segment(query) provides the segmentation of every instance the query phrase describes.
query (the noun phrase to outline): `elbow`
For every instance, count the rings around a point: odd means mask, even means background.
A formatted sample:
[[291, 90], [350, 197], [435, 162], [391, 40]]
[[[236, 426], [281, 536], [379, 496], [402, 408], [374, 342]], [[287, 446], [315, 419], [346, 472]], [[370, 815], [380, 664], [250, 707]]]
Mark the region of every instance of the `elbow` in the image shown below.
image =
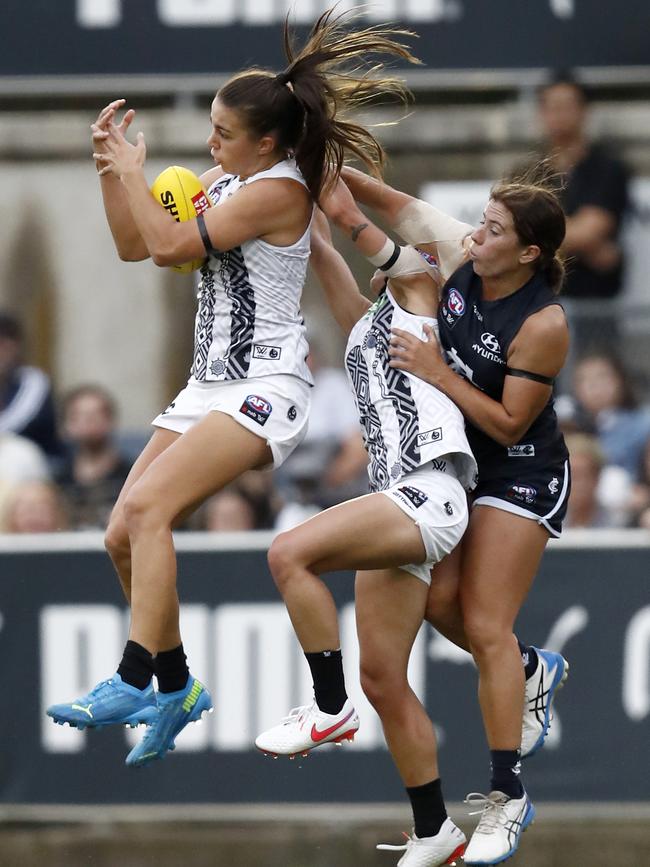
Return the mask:
[[499, 435], [493, 437], [501, 445], [505, 447], [511, 447], [520, 443], [526, 432], [527, 428], [518, 425], [516, 428], [511, 428], [505, 429], [499, 432]]

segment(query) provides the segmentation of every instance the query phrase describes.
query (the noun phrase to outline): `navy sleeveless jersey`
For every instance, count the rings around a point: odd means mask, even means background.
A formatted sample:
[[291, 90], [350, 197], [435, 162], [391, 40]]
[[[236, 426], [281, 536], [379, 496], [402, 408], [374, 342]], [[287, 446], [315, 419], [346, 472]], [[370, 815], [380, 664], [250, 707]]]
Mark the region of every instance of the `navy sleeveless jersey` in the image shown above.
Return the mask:
[[[509, 296], [493, 301], [483, 300], [481, 278], [474, 273], [472, 262], [468, 262], [453, 274], [443, 288], [438, 319], [441, 344], [453, 369], [495, 400], [501, 401], [506, 373], [508, 349], [527, 317], [543, 308], [559, 302], [541, 275], [535, 275], [521, 288]], [[518, 443], [509, 447], [502, 446], [467, 420], [466, 427], [469, 442], [478, 464], [479, 483], [487, 479], [514, 476], [563, 463], [569, 456], [557, 421], [552, 394], [547, 404]]]

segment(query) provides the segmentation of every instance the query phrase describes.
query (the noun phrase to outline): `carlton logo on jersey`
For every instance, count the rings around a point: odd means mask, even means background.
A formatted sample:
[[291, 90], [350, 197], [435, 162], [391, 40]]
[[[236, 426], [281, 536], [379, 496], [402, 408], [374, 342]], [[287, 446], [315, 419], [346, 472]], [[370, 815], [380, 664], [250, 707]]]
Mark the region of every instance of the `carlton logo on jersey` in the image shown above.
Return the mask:
[[263, 398], [257, 395], [248, 395], [240, 408], [241, 413], [251, 418], [263, 426], [266, 422], [272, 411], [272, 405]]

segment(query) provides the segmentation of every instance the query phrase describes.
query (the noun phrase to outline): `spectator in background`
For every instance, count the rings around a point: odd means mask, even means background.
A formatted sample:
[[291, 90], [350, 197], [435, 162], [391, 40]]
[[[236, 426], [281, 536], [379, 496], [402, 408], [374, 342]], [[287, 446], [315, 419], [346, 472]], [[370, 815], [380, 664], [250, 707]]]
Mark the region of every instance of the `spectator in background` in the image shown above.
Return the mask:
[[43, 482], [50, 480], [50, 472], [48, 463], [44, 454], [36, 444], [24, 437], [6, 431], [0, 433], [0, 512], [4, 510], [6, 499], [10, 497], [15, 486], [22, 483], [38, 481]]
[[202, 510], [202, 528], [212, 532], [254, 530], [265, 530], [273, 528], [277, 509], [276, 496], [272, 473], [252, 470], [244, 474], [232, 484], [216, 494], [208, 500]]
[[57, 432], [55, 410], [50, 380], [41, 369], [23, 364], [24, 340], [23, 328], [17, 318], [5, 312], [0, 312], [0, 432], [11, 432], [22, 435], [36, 443], [53, 462], [61, 457], [61, 445]]
[[51, 482], [33, 481], [17, 485], [6, 499], [3, 512], [2, 531], [8, 533], [46, 533], [64, 530], [69, 527], [65, 507], [59, 491]]
[[594, 352], [583, 357], [576, 365], [574, 372], [574, 385], [573, 392], [578, 411], [584, 411], [598, 437], [607, 464], [622, 467], [632, 480], [636, 478], [644, 447], [650, 435], [650, 409], [638, 405], [629, 374], [617, 356], [602, 352]]
[[[587, 130], [588, 114], [588, 98], [584, 87], [568, 73], [558, 73], [539, 92], [539, 112], [551, 169], [563, 179], [564, 186], [559, 195], [567, 217], [567, 229], [562, 251], [570, 259], [564, 295], [571, 300], [595, 302], [613, 298], [619, 294], [622, 284], [623, 256], [620, 240], [621, 223], [628, 204], [628, 173], [624, 164], [601, 145], [590, 142]], [[579, 355], [589, 348], [614, 346], [617, 338], [616, 321], [608, 305], [592, 305], [588, 309], [577, 307], [573, 312], [572, 323], [573, 351]]]
[[571, 489], [565, 526], [572, 528], [602, 528], [615, 526], [617, 522], [608, 509], [604, 508], [600, 501], [599, 491], [602, 471], [604, 463], [604, 457], [596, 437], [587, 434], [573, 433], [564, 437], [569, 451], [571, 468]]
[[68, 450], [67, 456], [62, 463], [56, 477], [68, 504], [71, 526], [76, 529], [94, 528], [106, 529], [113, 506], [130, 470], [131, 461], [119, 451], [115, 441], [117, 410], [112, 396], [101, 386], [84, 384], [67, 393], [62, 400], [62, 431]]

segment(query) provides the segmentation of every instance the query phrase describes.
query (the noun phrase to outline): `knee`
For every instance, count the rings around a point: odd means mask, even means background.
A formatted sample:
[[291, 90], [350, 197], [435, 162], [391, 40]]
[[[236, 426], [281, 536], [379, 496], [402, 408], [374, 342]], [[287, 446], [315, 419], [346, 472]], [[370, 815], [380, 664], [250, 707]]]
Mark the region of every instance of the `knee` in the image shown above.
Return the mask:
[[165, 524], [165, 520], [160, 508], [160, 502], [156, 502], [148, 493], [145, 487], [136, 483], [129, 492], [124, 502], [123, 509], [124, 524], [130, 538], [141, 529], [145, 523]]
[[298, 562], [296, 547], [293, 540], [291, 531], [281, 533], [275, 537], [268, 552], [267, 559], [270, 571], [279, 590], [282, 594], [286, 587], [293, 570]]
[[485, 616], [478, 617], [470, 615], [464, 615], [464, 628], [471, 652], [478, 664], [482, 660], [487, 660], [493, 655], [499, 652], [504, 642], [510, 640], [512, 636], [512, 629], [492, 620]]
[[112, 516], [105, 532], [104, 541], [105, 548], [111, 558], [114, 562], [130, 555], [130, 542], [126, 525], [121, 515], [119, 516]]
[[425, 618], [435, 628], [445, 633], [445, 628], [448, 624], [454, 626], [461, 617], [460, 601], [457, 587], [448, 583], [435, 583], [435, 572], [427, 599]]
[[378, 663], [367, 663], [362, 661], [360, 668], [360, 681], [363, 692], [370, 703], [380, 716], [389, 708], [392, 702], [399, 701], [403, 689], [408, 687], [406, 676], [394, 671], [390, 666]]

